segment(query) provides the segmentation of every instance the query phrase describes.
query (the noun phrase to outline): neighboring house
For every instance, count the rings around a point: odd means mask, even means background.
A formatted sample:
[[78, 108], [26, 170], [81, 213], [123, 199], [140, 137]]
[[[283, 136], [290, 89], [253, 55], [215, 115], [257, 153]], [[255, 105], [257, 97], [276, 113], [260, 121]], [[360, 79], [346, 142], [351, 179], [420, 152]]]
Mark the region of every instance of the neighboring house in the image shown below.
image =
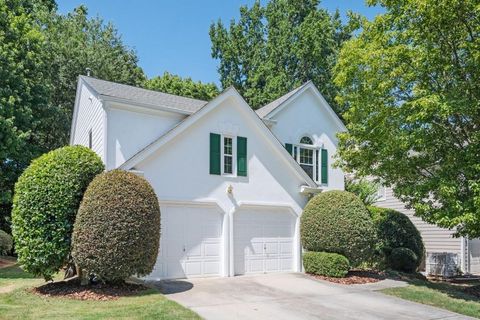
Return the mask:
[[88, 146], [102, 158], [108, 170], [118, 168], [132, 171], [145, 177], [153, 186], [161, 205], [161, 247], [155, 268], [149, 278], [155, 279], [214, 276], [232, 276], [237, 274], [302, 271], [299, 229], [299, 217], [310, 195], [325, 190], [344, 189], [344, 175], [340, 169], [331, 167], [337, 146], [336, 132], [347, 130], [314, 85], [309, 82], [254, 112], [234, 88], [228, 88], [212, 101], [208, 102], [147, 90], [88, 77], [79, 76], [70, 143]]
[[[375, 205], [381, 207], [394, 209], [403, 213], [408, 216], [420, 232], [422, 236], [426, 250], [427, 255], [442, 253], [453, 253], [455, 256], [454, 260], [457, 266], [463, 273], [480, 274], [480, 239], [475, 239], [471, 240], [461, 237], [457, 238], [453, 237], [453, 231], [441, 228], [423, 221], [421, 218], [414, 216], [414, 210], [407, 209], [403, 203], [394, 196], [391, 188], [380, 187], [379, 192], [378, 199]], [[432, 261], [426, 259], [427, 271]]]

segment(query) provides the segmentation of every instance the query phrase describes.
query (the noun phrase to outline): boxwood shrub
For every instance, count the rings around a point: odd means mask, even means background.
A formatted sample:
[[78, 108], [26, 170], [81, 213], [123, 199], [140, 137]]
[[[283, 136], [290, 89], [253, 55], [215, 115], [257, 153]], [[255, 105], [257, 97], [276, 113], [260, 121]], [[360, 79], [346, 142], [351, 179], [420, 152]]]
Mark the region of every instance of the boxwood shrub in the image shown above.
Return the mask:
[[47, 153], [34, 160], [19, 178], [15, 186], [12, 215], [12, 231], [19, 263], [26, 271], [36, 275], [42, 275], [47, 281], [65, 264], [69, 256], [71, 248], [71, 235], [76, 214], [84, 192], [90, 182], [96, 175], [104, 170], [104, 166], [100, 158], [91, 150], [82, 146], [67, 146]]
[[414, 252], [408, 248], [401, 247], [397, 248], [394, 248], [391, 252], [389, 256], [387, 257], [387, 261], [390, 267], [395, 270], [399, 271], [410, 272], [415, 272], [418, 266], [417, 262], [418, 258]]
[[338, 254], [334, 253], [318, 252], [305, 252], [303, 255], [303, 263], [305, 272], [318, 275], [341, 278], [346, 276], [350, 268], [350, 264], [348, 260], [345, 256]]
[[9, 234], [2, 230], [0, 230], [0, 255], [6, 255], [10, 254], [13, 248], [13, 242], [12, 238]]
[[387, 266], [393, 268], [390, 262], [392, 262], [392, 258], [389, 257], [394, 249], [401, 247], [411, 249], [417, 258], [415, 262], [415, 270], [421, 264], [424, 254], [424, 246], [420, 232], [418, 230], [408, 217], [402, 213], [394, 210], [370, 206], [369, 209], [375, 225], [378, 241], [377, 245], [379, 250], [384, 256], [386, 258]]
[[320, 193], [311, 199], [306, 206], [301, 217], [301, 238], [303, 247], [308, 251], [337, 253], [346, 256], [353, 267], [357, 267], [362, 263], [370, 260], [373, 255], [376, 238], [374, 226], [368, 211], [365, 206], [359, 198], [353, 194], [345, 191], [329, 191]]
[[153, 189], [146, 180], [132, 173], [119, 170], [114, 170], [97, 176], [91, 183], [85, 193], [74, 225], [72, 255], [77, 265], [85, 274], [92, 275], [105, 282], [119, 282], [133, 275], [148, 275], [154, 267], [159, 249], [160, 231], [160, 212], [158, 200]]

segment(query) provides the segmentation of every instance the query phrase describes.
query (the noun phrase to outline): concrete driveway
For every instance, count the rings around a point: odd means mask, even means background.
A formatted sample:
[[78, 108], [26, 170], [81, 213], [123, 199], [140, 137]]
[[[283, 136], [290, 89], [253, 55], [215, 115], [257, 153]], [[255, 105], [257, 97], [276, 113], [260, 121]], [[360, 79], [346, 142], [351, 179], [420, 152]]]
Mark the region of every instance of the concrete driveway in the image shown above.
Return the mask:
[[388, 280], [375, 284], [350, 286], [340, 285], [315, 280], [303, 274], [290, 273], [288, 274], [277, 274], [191, 280], [163, 281], [156, 284], [167, 297], [193, 310], [206, 319], [286, 319], [290, 320], [299, 319], [434, 319], [472, 319], [454, 313], [384, 295], [375, 291], [387, 286], [404, 284]]

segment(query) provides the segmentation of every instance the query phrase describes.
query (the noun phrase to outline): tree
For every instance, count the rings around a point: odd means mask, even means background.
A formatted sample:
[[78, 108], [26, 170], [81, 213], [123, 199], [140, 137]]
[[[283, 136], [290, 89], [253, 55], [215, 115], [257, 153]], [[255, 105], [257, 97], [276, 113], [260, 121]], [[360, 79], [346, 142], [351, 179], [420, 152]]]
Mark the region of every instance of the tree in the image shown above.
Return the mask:
[[350, 35], [356, 24], [354, 19], [346, 26], [342, 25], [338, 12], [332, 15], [327, 10], [318, 8], [319, 0], [272, 0], [264, 7], [257, 0], [252, 7], [241, 6], [239, 22], [232, 20], [227, 30], [221, 20], [211, 25], [210, 36], [212, 43], [212, 57], [220, 60], [218, 69], [222, 86], [226, 87], [232, 85], [238, 89], [252, 107], [257, 108], [275, 99], [311, 79], [338, 113], [334, 99], [337, 90], [332, 80], [332, 69], [335, 64], [340, 46]]
[[345, 178], [345, 190], [350, 192], [358, 196], [366, 206], [372, 205], [377, 201], [378, 197], [378, 192], [379, 184], [365, 178], [355, 179], [351, 177]]
[[364, 22], [363, 30], [358, 37], [345, 43], [335, 70], [335, 82], [341, 89], [338, 101], [349, 109], [344, 115], [347, 122], [348, 132], [340, 134], [339, 153], [343, 167], [347, 170], [354, 170], [357, 176], [375, 176], [381, 178], [387, 186], [392, 186], [395, 194], [426, 221], [444, 227], [456, 230], [456, 234], [474, 238], [480, 236], [480, 9], [477, 0], [434, 0], [414, 1], [388, 0], [370, 0], [371, 5], [381, 4], [387, 12], [371, 22]]
[[29, 163], [31, 159], [42, 153], [41, 143], [42, 139], [39, 130], [43, 125], [42, 120], [51, 116], [56, 111], [48, 106], [49, 86], [44, 82], [47, 65], [42, 55], [45, 45], [45, 39], [35, 12], [45, 9], [39, 4], [35, 5], [27, 0], [0, 0], [0, 161], [0, 226], [8, 230], [9, 213], [11, 209], [12, 193], [13, 185], [22, 171]]
[[68, 141], [76, 92], [77, 79], [79, 75], [86, 74], [86, 69], [90, 68], [94, 77], [131, 85], [140, 85], [145, 79], [144, 73], [138, 65], [138, 57], [132, 49], [125, 45], [113, 24], [109, 23], [105, 24], [100, 17], [88, 19], [88, 9], [82, 5], [77, 8], [71, 13], [63, 16], [53, 11], [47, 18], [45, 33], [47, 46], [44, 59], [49, 63], [48, 78], [52, 89], [49, 98], [49, 104], [61, 111], [56, 121], [50, 121], [44, 125], [55, 128], [48, 130], [45, 139], [45, 147], [49, 150], [65, 145]]
[[200, 81], [196, 82], [189, 78], [185, 78], [165, 72], [162, 76], [158, 76], [147, 80], [143, 83], [143, 87], [149, 89], [186, 97], [208, 101], [217, 96], [219, 92], [217, 86], [213, 83], [203, 83]]

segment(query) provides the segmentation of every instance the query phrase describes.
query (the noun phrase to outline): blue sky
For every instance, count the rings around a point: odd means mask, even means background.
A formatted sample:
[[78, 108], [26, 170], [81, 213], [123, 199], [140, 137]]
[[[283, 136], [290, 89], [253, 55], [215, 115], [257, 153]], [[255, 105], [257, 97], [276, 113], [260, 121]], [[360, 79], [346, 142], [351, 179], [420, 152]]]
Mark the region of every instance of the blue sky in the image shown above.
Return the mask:
[[[133, 1], [105, 0], [57, 0], [59, 11], [64, 14], [83, 4], [87, 6], [90, 16], [98, 15], [106, 21], [110, 21], [117, 27], [125, 43], [136, 50], [139, 58], [139, 63], [148, 77], [160, 75], [165, 71], [182, 76], [188, 76], [195, 80], [218, 83], [217, 62], [211, 58], [210, 41], [208, 33], [210, 24], [220, 18], [226, 22], [233, 18], [238, 18], [240, 6], [246, 4], [251, 5], [255, 0], [172, 0], [168, 1], [160, 0], [137, 0]], [[344, 16], [348, 10], [360, 13], [371, 19], [382, 9], [367, 7], [362, 0], [323, 0], [321, 6], [333, 12], [338, 8]]]

